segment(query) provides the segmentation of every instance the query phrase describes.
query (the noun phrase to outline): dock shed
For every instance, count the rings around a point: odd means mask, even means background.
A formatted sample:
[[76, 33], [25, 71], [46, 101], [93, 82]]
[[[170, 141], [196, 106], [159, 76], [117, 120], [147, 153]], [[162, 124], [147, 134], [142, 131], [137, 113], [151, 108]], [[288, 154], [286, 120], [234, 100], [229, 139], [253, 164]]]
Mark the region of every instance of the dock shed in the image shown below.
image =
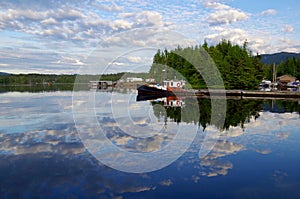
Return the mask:
[[279, 77], [278, 76], [277, 81], [282, 84], [287, 84], [293, 82], [297, 81], [296, 80], [296, 77], [295, 77], [288, 75], [284, 75]]

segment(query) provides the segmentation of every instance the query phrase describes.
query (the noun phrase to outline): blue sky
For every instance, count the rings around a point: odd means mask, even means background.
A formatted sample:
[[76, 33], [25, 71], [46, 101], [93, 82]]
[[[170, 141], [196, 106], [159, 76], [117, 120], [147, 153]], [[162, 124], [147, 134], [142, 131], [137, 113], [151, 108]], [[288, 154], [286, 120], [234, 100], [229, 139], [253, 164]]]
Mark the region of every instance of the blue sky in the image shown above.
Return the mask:
[[[249, 44], [250, 51], [261, 54], [284, 51], [293, 52], [300, 52], [300, 4], [298, 0], [287, 0], [283, 1], [275, 0], [175, 0], [172, 1], [154, 0], [139, 1], [135, 0], [71, 0], [67, 1], [43, 0], [2, 0], [0, 4], [0, 71], [16, 73], [80, 73], [97, 72], [144, 71], [151, 65], [151, 59], [157, 48], [171, 48], [179, 45], [192, 45], [201, 44], [205, 40], [210, 44], [216, 44], [222, 39], [228, 39], [241, 46], [246, 39]], [[94, 66], [93, 71], [87, 70], [90, 65]]]

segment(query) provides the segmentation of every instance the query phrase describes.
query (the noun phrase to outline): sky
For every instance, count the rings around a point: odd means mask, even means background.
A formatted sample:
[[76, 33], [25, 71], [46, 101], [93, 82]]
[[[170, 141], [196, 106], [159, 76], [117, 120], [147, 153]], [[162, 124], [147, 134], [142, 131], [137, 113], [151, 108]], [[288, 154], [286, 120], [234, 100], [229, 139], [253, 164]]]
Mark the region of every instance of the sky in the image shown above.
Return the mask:
[[300, 1], [296, 0], [196, 0], [146, 0], [142, 1], [136, 0], [71, 0], [67, 1], [53, 0], [0, 0], [0, 72], [19, 73], [53, 73], [57, 74], [92, 73], [112, 73], [126, 71], [147, 71], [152, 63], [152, 57], [158, 48], [162, 49], [166, 48], [171, 49], [179, 45], [183, 46], [198, 45], [206, 41], [211, 45], [215, 45], [223, 39], [229, 40], [235, 44], [241, 45], [247, 40], [249, 49], [254, 53], [263, 54], [281, 52], [300, 52]]

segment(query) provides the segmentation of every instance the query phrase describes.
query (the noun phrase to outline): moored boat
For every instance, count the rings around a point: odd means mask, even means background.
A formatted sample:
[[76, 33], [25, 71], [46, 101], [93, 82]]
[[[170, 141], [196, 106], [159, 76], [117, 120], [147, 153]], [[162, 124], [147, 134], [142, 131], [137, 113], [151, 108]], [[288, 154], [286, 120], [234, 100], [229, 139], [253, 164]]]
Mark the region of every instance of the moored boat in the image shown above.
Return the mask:
[[158, 84], [154, 85], [137, 85], [138, 94], [143, 94], [143, 95], [147, 94], [152, 95], [171, 96], [173, 96], [177, 93], [184, 92], [186, 92], [185, 88], [185, 81], [181, 80], [166, 80], [164, 81], [162, 86]]
[[139, 85], [138, 83], [137, 87], [138, 93], [140, 96], [141, 94], [144, 95], [157, 95], [166, 96], [175, 95], [170, 91], [166, 90], [162, 88], [159, 88], [155, 86], [151, 85]]

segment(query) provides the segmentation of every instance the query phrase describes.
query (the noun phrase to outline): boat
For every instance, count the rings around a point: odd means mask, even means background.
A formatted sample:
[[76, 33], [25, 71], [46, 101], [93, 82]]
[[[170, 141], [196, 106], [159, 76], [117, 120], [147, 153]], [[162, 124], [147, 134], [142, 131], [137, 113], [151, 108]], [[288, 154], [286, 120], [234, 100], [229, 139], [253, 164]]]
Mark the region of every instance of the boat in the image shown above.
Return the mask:
[[165, 96], [157, 94], [138, 94], [136, 98], [136, 101], [149, 101], [158, 99], [162, 97], [166, 97]]
[[156, 95], [157, 96], [149, 95], [138, 95], [136, 101], [152, 101], [150, 102], [158, 103], [164, 106], [165, 107], [172, 107], [174, 108], [179, 107], [183, 107], [185, 106], [185, 102], [184, 99], [186, 98], [182, 98], [175, 96], [160, 97]]
[[138, 94], [141, 95], [149, 95], [162, 96], [166, 97], [169, 96], [173, 96], [177, 94], [175, 93], [179, 93], [186, 92], [185, 88], [186, 82], [183, 80], [164, 80], [163, 83], [163, 85], [157, 84], [152, 84], [154, 85], [148, 84], [150, 85], [145, 84], [141, 85], [138, 84], [137, 86]]
[[116, 82], [110, 81], [89, 81], [89, 88], [92, 89], [102, 89], [106, 90], [108, 87], [112, 87], [116, 86]]
[[137, 88], [139, 96], [140, 95], [158, 96], [156, 95], [167, 96], [173, 95], [173, 93], [172, 92], [162, 88], [157, 87], [153, 85], [139, 85], [138, 83]]
[[260, 91], [264, 91], [268, 92], [277, 90], [277, 83], [273, 83], [269, 80], [262, 80], [259, 85], [259, 89]]
[[167, 97], [161, 99], [163, 100], [161, 100], [163, 103], [165, 107], [184, 107], [185, 103], [184, 100], [176, 96], [171, 96]]
[[295, 81], [297, 82], [291, 82], [289, 83], [285, 86], [288, 91], [292, 91], [296, 92], [299, 91], [299, 85], [300, 87], [299, 81]]

